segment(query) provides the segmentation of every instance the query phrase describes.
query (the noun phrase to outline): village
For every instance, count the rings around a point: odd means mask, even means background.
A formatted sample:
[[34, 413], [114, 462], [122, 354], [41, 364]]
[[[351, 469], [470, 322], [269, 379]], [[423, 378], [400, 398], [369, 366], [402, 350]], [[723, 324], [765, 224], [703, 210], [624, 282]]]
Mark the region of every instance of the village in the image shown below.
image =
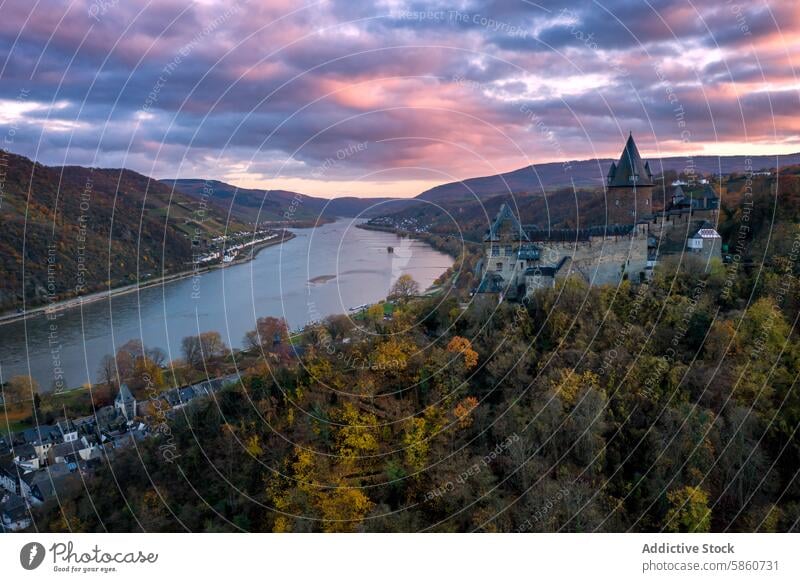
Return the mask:
[[267, 229], [261, 229], [254, 232], [237, 233], [229, 235], [222, 235], [215, 237], [209, 241], [207, 251], [203, 253], [197, 253], [194, 258], [195, 262], [199, 264], [215, 263], [221, 261], [223, 265], [232, 263], [239, 255], [243, 251], [247, 249], [254, 249], [258, 246], [278, 238], [280, 233]]
[[4, 436], [0, 433], [0, 533], [24, 530], [32, 525], [32, 510], [47, 503], [58, 503], [60, 492], [74, 484], [80, 485], [104, 463], [111, 462], [120, 451], [133, 448], [144, 439], [153, 438], [164, 433], [163, 424], [174, 418], [177, 412], [198, 399], [210, 397], [238, 379], [237, 373], [162, 392], [146, 400], [137, 401], [126, 384], [122, 384], [114, 400], [114, 404], [97, 409], [94, 415], [71, 419], [63, 419], [53, 424], [41, 425]]

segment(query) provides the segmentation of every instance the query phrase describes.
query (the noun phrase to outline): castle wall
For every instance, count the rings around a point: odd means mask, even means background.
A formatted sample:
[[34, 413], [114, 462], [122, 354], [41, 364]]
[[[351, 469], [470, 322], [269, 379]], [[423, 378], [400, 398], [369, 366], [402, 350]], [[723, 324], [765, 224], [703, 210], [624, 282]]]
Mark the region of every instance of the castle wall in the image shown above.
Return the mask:
[[592, 285], [617, 284], [626, 273], [630, 280], [639, 281], [641, 276], [645, 276], [647, 265], [647, 235], [640, 231], [633, 236], [596, 238], [588, 242], [536, 242], [541, 248], [541, 266], [555, 266], [565, 257], [571, 257], [571, 262], [566, 264], [557, 274], [557, 279], [573, 274], [579, 274]]

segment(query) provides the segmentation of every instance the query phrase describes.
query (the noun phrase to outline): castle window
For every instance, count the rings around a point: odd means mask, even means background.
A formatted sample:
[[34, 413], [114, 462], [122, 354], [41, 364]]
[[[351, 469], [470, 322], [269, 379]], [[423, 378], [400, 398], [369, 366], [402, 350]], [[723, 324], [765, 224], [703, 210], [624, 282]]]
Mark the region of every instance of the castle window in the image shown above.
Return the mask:
[[498, 271], [498, 272], [503, 270], [503, 263], [501, 262], [497, 262], [496, 265], [496, 271]]
[[511, 245], [505, 245], [504, 251], [506, 256], [510, 256], [513, 254]]
[[491, 250], [491, 255], [492, 257], [496, 257], [499, 256], [499, 247], [495, 245], [492, 245]]

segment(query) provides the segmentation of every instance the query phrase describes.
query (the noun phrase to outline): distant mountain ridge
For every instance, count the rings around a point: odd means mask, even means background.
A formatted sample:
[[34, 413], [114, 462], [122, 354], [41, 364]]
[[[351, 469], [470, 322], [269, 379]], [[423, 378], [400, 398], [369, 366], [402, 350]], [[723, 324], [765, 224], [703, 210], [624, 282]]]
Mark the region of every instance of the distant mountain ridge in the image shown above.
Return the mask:
[[291, 191], [241, 188], [218, 180], [190, 179], [160, 180], [160, 182], [196, 200], [206, 197], [212, 203], [219, 208], [242, 220], [250, 222], [279, 221], [315, 221], [320, 218], [371, 216], [385, 212], [384, 204], [392, 198], [368, 198], [344, 197], [329, 199], [316, 197]]
[[[439, 203], [464, 199], [484, 199], [503, 194], [534, 193], [574, 185], [580, 188], [600, 187], [604, 184], [609, 169], [614, 160], [610, 158], [536, 164], [501, 174], [472, 178], [440, 185], [419, 194], [416, 199]], [[651, 171], [656, 175], [668, 170], [686, 171], [690, 163], [697, 174], [729, 174], [735, 172], [744, 172], [747, 168], [747, 159], [751, 160], [750, 167], [754, 170], [775, 168], [778, 161], [781, 167], [800, 164], [800, 153], [778, 156], [719, 156], [669, 157], [660, 159], [644, 157], [650, 164]]]

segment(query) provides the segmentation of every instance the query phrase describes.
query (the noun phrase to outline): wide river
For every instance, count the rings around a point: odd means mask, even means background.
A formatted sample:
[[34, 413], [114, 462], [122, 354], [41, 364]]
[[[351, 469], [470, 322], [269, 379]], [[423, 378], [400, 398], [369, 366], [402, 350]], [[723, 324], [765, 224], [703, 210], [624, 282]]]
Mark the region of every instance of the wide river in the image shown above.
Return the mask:
[[[288, 242], [261, 250], [254, 260], [203, 274], [62, 310], [56, 320], [49, 320], [42, 314], [20, 321], [0, 326], [0, 376], [4, 381], [16, 374], [29, 374], [37, 380], [42, 391], [51, 391], [60, 365], [67, 388], [97, 380], [100, 360], [106, 354], [112, 354], [129, 339], [140, 338], [147, 347], [162, 347], [170, 360], [180, 357], [180, 342], [183, 337], [211, 330], [219, 331], [229, 346], [241, 347], [244, 334], [255, 327], [256, 318], [264, 316], [284, 317], [292, 330], [335, 313], [347, 313], [350, 308], [384, 299], [393, 282], [402, 274], [410, 274], [424, 290], [453, 263], [452, 258], [421, 242], [387, 233], [358, 229], [349, 218], [312, 229], [293, 229], [296, 237]], [[394, 254], [387, 251], [389, 246], [394, 246]]]

